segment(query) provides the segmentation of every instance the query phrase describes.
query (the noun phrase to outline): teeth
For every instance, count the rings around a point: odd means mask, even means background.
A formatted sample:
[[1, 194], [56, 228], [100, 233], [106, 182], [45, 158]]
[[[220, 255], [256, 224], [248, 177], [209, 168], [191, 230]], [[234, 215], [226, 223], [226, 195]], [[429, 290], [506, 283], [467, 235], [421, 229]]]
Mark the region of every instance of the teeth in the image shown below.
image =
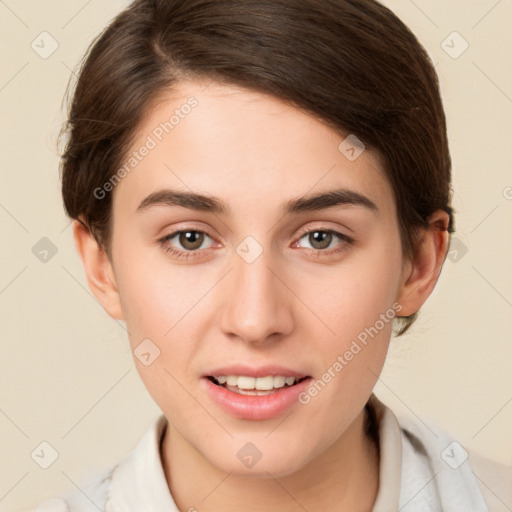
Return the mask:
[[237, 379], [237, 386], [241, 389], [255, 389], [256, 378], [252, 377], [243, 376], [239, 376]]
[[226, 380], [227, 385], [232, 386], [237, 386], [238, 384], [238, 377], [236, 376], [228, 376], [227, 375]]
[[225, 384], [231, 387], [237, 387], [241, 390], [254, 390], [267, 391], [284, 387], [285, 385], [292, 386], [296, 381], [296, 377], [274, 376], [257, 377], [228, 375], [229, 376], [219, 376], [213, 377], [217, 383], [222, 385]]
[[[259, 377], [255, 379], [255, 389], [260, 390], [269, 390], [273, 389], [274, 385], [274, 379], [271, 375], [266, 377]], [[239, 380], [240, 382], [240, 377]]]
[[286, 379], [285, 377], [281, 376], [274, 376], [273, 381], [273, 387], [276, 388], [280, 388], [284, 387]]

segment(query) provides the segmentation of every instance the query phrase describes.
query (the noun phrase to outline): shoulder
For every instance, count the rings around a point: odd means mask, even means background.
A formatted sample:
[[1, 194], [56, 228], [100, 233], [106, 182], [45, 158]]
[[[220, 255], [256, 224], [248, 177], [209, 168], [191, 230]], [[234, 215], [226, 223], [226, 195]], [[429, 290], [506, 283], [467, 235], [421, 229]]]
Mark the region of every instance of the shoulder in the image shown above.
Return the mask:
[[466, 448], [440, 427], [432, 422], [428, 426], [410, 418], [405, 420], [402, 416], [400, 424], [404, 438], [404, 451], [414, 452], [414, 456], [420, 457], [430, 466], [437, 485], [440, 501], [448, 503], [458, 503], [465, 496], [470, 498], [468, 503], [480, 504], [478, 510], [488, 510], [488, 512], [506, 512], [512, 510], [512, 468], [501, 464], [480, 455]]
[[23, 512], [98, 512], [98, 510], [104, 510], [107, 502], [108, 496], [109, 483], [116, 466], [106, 470], [102, 470], [91, 474], [76, 490], [66, 495], [62, 495], [50, 498], [43, 501], [34, 508]]
[[[512, 512], [512, 468], [493, 461], [467, 449], [430, 418], [426, 421], [415, 414], [395, 413], [373, 394], [368, 404], [374, 409], [376, 421], [379, 425], [379, 436], [383, 442], [381, 453], [387, 461], [386, 474], [395, 467], [393, 478], [388, 478], [387, 483], [399, 488], [399, 506], [386, 508], [399, 509], [404, 512], [421, 510], [436, 511], [441, 510], [449, 512], [466, 510], [474, 512]], [[394, 464], [388, 464], [391, 458]]]

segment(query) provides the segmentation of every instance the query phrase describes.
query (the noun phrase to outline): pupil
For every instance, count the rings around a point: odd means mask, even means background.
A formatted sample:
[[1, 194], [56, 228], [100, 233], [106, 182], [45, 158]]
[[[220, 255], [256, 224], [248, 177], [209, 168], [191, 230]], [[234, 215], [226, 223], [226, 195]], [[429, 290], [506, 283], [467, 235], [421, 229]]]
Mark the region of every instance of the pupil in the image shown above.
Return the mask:
[[316, 231], [311, 234], [310, 237], [312, 237], [313, 241], [315, 242], [311, 244], [315, 247], [314, 243], [319, 243], [320, 245], [321, 246], [317, 248], [323, 248], [328, 247], [330, 243], [330, 239], [332, 236], [332, 234], [324, 231]]
[[[181, 234], [180, 238], [180, 242], [182, 246], [191, 250], [196, 249], [201, 246], [203, 234], [196, 231], [189, 231]], [[199, 244], [197, 244], [197, 240], [199, 240]]]

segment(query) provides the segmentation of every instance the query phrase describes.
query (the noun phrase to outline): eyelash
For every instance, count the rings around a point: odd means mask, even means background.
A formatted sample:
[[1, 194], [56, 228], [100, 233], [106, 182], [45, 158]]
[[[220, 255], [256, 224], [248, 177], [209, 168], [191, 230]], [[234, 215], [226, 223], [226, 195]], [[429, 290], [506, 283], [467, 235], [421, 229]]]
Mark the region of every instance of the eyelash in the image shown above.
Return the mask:
[[[354, 243], [354, 239], [344, 234], [331, 229], [315, 228], [302, 232], [298, 239], [299, 242], [305, 235], [316, 232], [328, 233], [334, 235], [339, 238], [342, 242], [338, 248], [329, 250], [325, 249], [311, 249], [305, 248], [315, 257], [328, 257], [335, 256], [347, 250], [349, 246]], [[207, 235], [209, 238], [213, 239], [207, 232], [193, 228], [179, 230], [158, 240], [158, 242], [166, 252], [178, 258], [187, 260], [190, 258], [198, 257], [201, 250], [198, 249], [190, 251], [181, 251], [169, 245], [168, 241], [172, 239], [177, 235], [187, 232], [195, 232]]]

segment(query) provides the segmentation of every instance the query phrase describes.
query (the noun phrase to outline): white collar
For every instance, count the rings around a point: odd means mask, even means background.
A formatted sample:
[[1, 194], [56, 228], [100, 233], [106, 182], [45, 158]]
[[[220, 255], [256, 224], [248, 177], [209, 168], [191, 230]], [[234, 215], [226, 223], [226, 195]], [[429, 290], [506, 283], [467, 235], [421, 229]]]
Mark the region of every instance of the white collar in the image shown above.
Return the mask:
[[[440, 430], [435, 435], [413, 422], [399, 421], [390, 409], [372, 394], [368, 403], [375, 416], [378, 429], [380, 458], [379, 469], [379, 489], [372, 512], [388, 512], [399, 509], [403, 512], [436, 512], [440, 510], [448, 512], [467, 510], [474, 512], [489, 512], [467, 460], [456, 469], [451, 469], [442, 457], [442, 451], [454, 441]], [[146, 432], [135, 449], [126, 456], [114, 469], [110, 477], [105, 512], [179, 512], [168, 488], [160, 456], [160, 442], [167, 426], [165, 415], [160, 415]]]
[[180, 512], [169, 491], [160, 456], [160, 444], [167, 425], [167, 418], [162, 413], [146, 432], [134, 450], [127, 455], [114, 469], [110, 480], [109, 491], [105, 511], [110, 512]]

